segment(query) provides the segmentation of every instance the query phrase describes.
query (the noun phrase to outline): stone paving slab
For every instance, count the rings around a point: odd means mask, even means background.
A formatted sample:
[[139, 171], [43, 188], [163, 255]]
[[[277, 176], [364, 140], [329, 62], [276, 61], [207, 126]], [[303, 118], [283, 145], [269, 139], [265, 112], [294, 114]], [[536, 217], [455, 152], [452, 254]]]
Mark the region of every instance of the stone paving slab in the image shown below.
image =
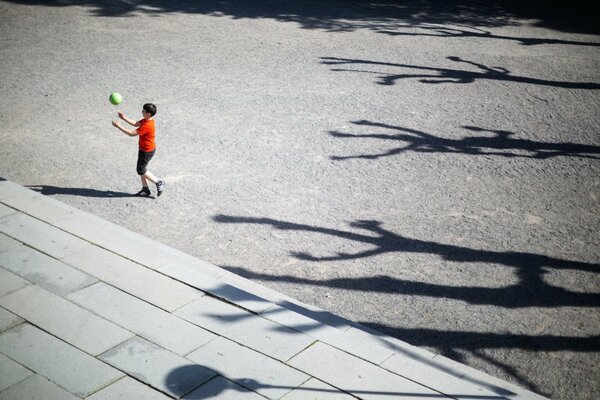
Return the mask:
[[0, 333], [13, 327], [25, 321], [21, 318], [5, 309], [0, 307]]
[[86, 398], [86, 400], [131, 400], [135, 399], [146, 400], [167, 400], [172, 398], [160, 392], [128, 376], [127, 376]]
[[256, 313], [259, 313], [273, 306], [273, 303], [246, 291], [239, 289], [220, 280], [209, 276], [189, 265], [177, 263], [170, 263], [158, 269], [158, 271], [205, 292]]
[[183, 397], [184, 400], [204, 399], [229, 400], [264, 400], [264, 398], [256, 393], [248, 390], [243, 387], [220, 376], [217, 376], [189, 394]]
[[249, 348], [240, 345], [223, 337], [220, 337], [188, 355], [187, 358], [199, 364], [207, 367], [227, 378], [270, 399], [278, 399], [310, 378], [309, 376], [282, 363]]
[[21, 242], [15, 240], [1, 233], [0, 234], [0, 253], [4, 252], [20, 245], [21, 245]]
[[168, 350], [180, 355], [187, 354], [215, 338], [213, 334], [199, 327], [181, 319], [163, 310], [125, 293], [113, 287], [103, 283], [98, 283], [87, 288], [69, 295], [68, 299], [81, 306]]
[[20, 213], [16, 213], [0, 218], [0, 232], [10, 236], [43, 252], [59, 259], [77, 251], [89, 245], [89, 243], [46, 223], [27, 215]]
[[379, 345], [374, 345], [370, 342], [366, 342], [363, 337], [359, 337], [347, 335], [346, 331], [340, 330], [279, 306], [275, 306], [259, 314], [262, 316], [281, 325], [289, 327], [311, 337], [369, 361], [378, 364], [385, 360], [395, 353], [391, 350]]
[[529, 391], [510, 383], [491, 376], [473, 368], [457, 362], [440, 355], [435, 355], [432, 359], [438, 369], [439, 367], [446, 368], [455, 374], [460, 375], [461, 379], [468, 384], [473, 383], [512, 400], [547, 400], [547, 398], [538, 394]]
[[210, 297], [205, 296], [176, 311], [174, 314], [195, 324], [201, 326], [218, 334], [280, 360], [285, 361], [312, 343], [314, 339], [284, 326], [279, 325], [239, 308]]
[[[53, 335], [89, 354], [94, 355], [102, 353], [134, 336], [134, 334], [114, 324], [63, 298], [51, 293], [36, 285], [32, 285], [1, 298], [0, 305]], [[47, 310], [52, 310], [51, 314]]]
[[10, 197], [20, 194], [30, 194], [34, 192], [20, 185], [10, 181], [0, 178], [0, 201]]
[[460, 376], [456, 376], [450, 368], [441, 368], [432, 360], [426, 360], [418, 359], [398, 354], [396, 354], [381, 364], [382, 367], [402, 376], [459, 400], [467, 400], [475, 398], [485, 398], [502, 400], [506, 400], [506, 398], [477, 384], [463, 380]]
[[78, 212], [76, 209], [53, 199], [33, 191], [21, 193], [14, 196], [7, 197], [1, 200], [3, 203], [11, 207], [43, 221], [51, 224], [63, 219], [69, 218]]
[[23, 279], [16, 275], [1, 268], [0, 269], [0, 298], [8, 294], [21, 289], [30, 284], [27, 280]]
[[90, 276], [47, 255], [39, 252], [27, 246], [20, 246], [0, 254], [0, 267], [1, 267], [27, 280], [63, 297], [72, 292], [95, 283], [98, 280]]
[[434, 398], [442, 396], [442, 394], [385, 370], [379, 367], [325, 344], [318, 342], [291, 359], [288, 364], [306, 373], [317, 377], [334, 386], [359, 398], [367, 400], [397, 398], [415, 400], [421, 400], [425, 398]]
[[122, 373], [93, 357], [29, 324], [22, 324], [5, 332], [0, 335], [0, 352], [27, 368], [49, 379], [77, 396], [84, 397], [96, 391], [122, 377]]
[[186, 266], [207, 276], [215, 278], [218, 278], [224, 275], [227, 271], [215, 265], [182, 252], [176, 249], [160, 244], [162, 251], [169, 255], [169, 262], [163, 266], [174, 264]]
[[106, 353], [102, 354], [99, 358], [134, 377], [169, 395], [179, 398], [195, 389], [214, 376], [215, 372], [181, 357], [138, 337], [134, 337]]
[[58, 221], [55, 225], [61, 229], [111, 251], [152, 269], [156, 269], [172, 261], [171, 255], [167, 252], [163, 251], [163, 246], [147, 238], [98, 218], [88, 214], [82, 213], [75, 217]]
[[0, 400], [77, 400], [79, 398], [40, 375], [36, 374], [20, 382], [1, 392], [0, 393]]
[[170, 311], [177, 309], [204, 295], [205, 294], [162, 274], [101, 248], [94, 246], [90, 246], [80, 251], [63, 258], [62, 261], [79, 269], [109, 284], [161, 308]]
[[204, 262], [200, 263], [189, 260], [189, 256], [183, 257], [179, 254], [180, 261], [168, 264], [158, 269], [161, 273], [168, 275], [189, 285], [197, 288], [255, 313], [261, 313], [278, 305], [289, 310], [317, 321], [321, 324], [333, 326], [338, 330], [346, 330], [351, 328], [352, 324], [343, 318], [310, 305], [304, 304], [266, 287], [258, 285], [247, 279]]
[[356, 399], [346, 393], [342, 392], [331, 386], [316, 379], [312, 378], [291, 392], [284, 396], [281, 400], [350, 400]]
[[17, 212], [12, 208], [5, 206], [7, 205], [1, 204], [0, 205], [0, 217], [4, 217], [4, 216], [12, 214]]
[[21, 381], [34, 374], [33, 372], [0, 353], [0, 392]]

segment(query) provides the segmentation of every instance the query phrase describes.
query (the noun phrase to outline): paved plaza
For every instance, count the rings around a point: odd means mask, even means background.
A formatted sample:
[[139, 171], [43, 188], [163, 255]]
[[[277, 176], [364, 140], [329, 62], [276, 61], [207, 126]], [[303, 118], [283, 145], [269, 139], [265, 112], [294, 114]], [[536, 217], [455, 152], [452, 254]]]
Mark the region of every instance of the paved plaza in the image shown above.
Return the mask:
[[0, 180], [0, 400], [34, 399], [55, 400], [74, 399], [254, 399], [313, 400], [374, 399], [432, 399], [446, 397], [457, 399], [544, 399], [537, 395], [440, 356], [376, 333], [326, 312], [308, 306], [207, 263], [5, 180]]
[[[554, 400], [598, 400], [600, 393], [600, 37], [592, 1], [492, 0], [178, 0], [0, 0], [0, 176], [47, 200], [83, 211], [93, 226], [67, 218], [56, 209], [44, 216], [7, 199], [6, 236], [22, 244], [7, 252], [17, 264], [31, 248], [79, 271], [76, 278], [51, 279], [55, 286], [39, 285], [33, 277], [8, 272], [34, 284], [9, 294], [4, 309], [38, 329], [12, 327], [11, 343], [18, 337], [29, 340], [50, 334], [124, 374], [131, 371], [122, 354], [149, 354], [153, 345], [196, 363], [202, 350], [232, 344], [216, 338], [162, 340], [125, 322], [148, 318], [145, 309], [131, 315], [113, 312], [122, 297], [106, 294], [114, 287], [163, 310], [182, 321], [259, 353], [351, 395], [364, 391], [413, 393], [396, 387], [348, 386], [325, 374], [341, 367], [321, 372], [299, 368], [306, 356], [324, 349], [302, 339], [267, 350], [239, 335], [265, 318], [397, 375], [421, 369], [408, 362], [395, 363], [388, 342], [410, 343], [413, 352], [425, 351], [503, 381]], [[292, 314], [243, 305], [254, 317], [238, 318], [217, 305], [208, 317], [193, 307], [220, 297], [191, 278], [141, 241], [183, 258], [248, 293], [332, 328], [312, 330], [313, 323]], [[137, 120], [144, 102], [156, 103], [157, 151], [149, 169], [167, 183], [162, 197], [137, 198], [140, 182], [135, 166], [138, 142], [111, 126], [119, 111]], [[24, 298], [85, 310], [113, 324], [103, 341], [66, 336], [15, 307]], [[77, 237], [64, 254], [37, 248], [44, 235], [17, 236], [18, 226], [42, 226], [30, 217]], [[378, 351], [327, 338], [364, 333], [358, 326], [376, 332]], [[120, 270], [143, 266], [172, 280], [156, 283], [120, 274]], [[87, 263], [101, 254], [109, 258], [102, 277]], [[136, 380], [156, 384], [154, 370], [130, 375]], [[263, 394], [233, 373], [224, 379]], [[37, 374], [31, 360], [8, 359]], [[107, 100], [112, 91], [124, 96], [118, 108]], [[115, 299], [99, 308], [96, 298]], [[133, 240], [110, 240], [123, 234]], [[83, 392], [57, 385], [79, 396]]]

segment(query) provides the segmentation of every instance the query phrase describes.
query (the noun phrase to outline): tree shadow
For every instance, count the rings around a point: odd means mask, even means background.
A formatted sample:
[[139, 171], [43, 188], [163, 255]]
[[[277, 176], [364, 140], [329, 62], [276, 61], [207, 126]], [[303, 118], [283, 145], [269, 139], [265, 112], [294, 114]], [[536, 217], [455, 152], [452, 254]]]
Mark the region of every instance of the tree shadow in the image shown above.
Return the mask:
[[502, 288], [454, 287], [390, 279], [389, 277], [361, 278], [359, 282], [352, 280], [333, 280], [330, 285], [343, 285], [354, 290], [370, 290], [381, 285], [378, 291], [410, 294], [461, 300], [473, 304], [489, 304], [509, 308], [575, 306], [580, 307], [600, 307], [600, 294], [575, 292], [546, 283], [542, 277], [552, 269], [581, 271], [595, 273], [600, 272], [600, 264], [560, 259], [536, 254], [520, 252], [501, 252], [476, 249], [408, 238], [384, 229], [380, 221], [368, 220], [353, 221], [349, 226], [368, 232], [364, 234], [353, 231], [339, 230], [262, 218], [218, 215], [212, 218], [218, 223], [252, 224], [267, 225], [280, 230], [305, 231], [338, 237], [370, 246], [368, 250], [352, 254], [339, 252], [334, 256], [318, 257], [304, 252], [292, 252], [293, 257], [306, 261], [338, 261], [358, 259], [389, 253], [416, 253], [437, 255], [444, 260], [456, 262], [475, 262], [490, 265], [500, 265], [513, 268], [519, 281], [514, 285]]
[[354, 69], [332, 68], [331, 71], [346, 72], [359, 72], [380, 75], [377, 84], [389, 86], [395, 85], [398, 80], [405, 79], [418, 79], [420, 83], [437, 84], [447, 83], [458, 84], [465, 84], [488, 80], [503, 82], [511, 82], [569, 89], [576, 89], [595, 90], [600, 89], [600, 84], [592, 82], [579, 82], [555, 81], [512, 75], [505, 67], [492, 67], [479, 63], [462, 59], [456, 56], [450, 56], [446, 58], [454, 62], [470, 65], [476, 68], [480, 71], [423, 66], [411, 64], [403, 64], [355, 59], [331, 57], [321, 57], [321, 63], [327, 65], [349, 65], [353, 66], [360, 65], [393, 67], [421, 71], [417, 73], [404, 73], [400, 74], [384, 73], [376, 71]]
[[[515, 394], [504, 387], [496, 385], [485, 379], [470, 374], [462, 368], [457, 369], [450, 365], [411, 349], [411, 345], [433, 347], [443, 355], [461, 363], [467, 362], [460, 351], [468, 351], [475, 356], [501, 369], [513, 377], [530, 390], [543, 394], [542, 390], [520, 373], [517, 368], [503, 363], [482, 352], [487, 349], [520, 349], [528, 351], [567, 351], [584, 352], [599, 351], [600, 336], [580, 337], [572, 337], [549, 335], [536, 335], [459, 331], [451, 332], [432, 329], [407, 329], [392, 327], [383, 324], [368, 322], [360, 322], [359, 324], [351, 323], [352, 327], [372, 335], [379, 345], [436, 371], [485, 388], [499, 395], [487, 397], [474, 397], [478, 399], [506, 399]], [[323, 324], [328, 325], [319, 316], [319, 312], [313, 311], [306, 322], [287, 323], [285, 326], [275, 325], [270, 329], [288, 334], [290, 329], [311, 336], [314, 330], [316, 340], [321, 340], [319, 334], [322, 330]], [[454, 398], [469, 398], [469, 395], [449, 393], [440, 386], [432, 385], [432, 378], [427, 373], [421, 372], [418, 380], [415, 376], [408, 378]], [[218, 314], [205, 314], [209, 317], [230, 323], [250, 318], [256, 318], [256, 314], [245, 312], [225, 316]], [[278, 320], [276, 315], [289, 309], [286, 304], [279, 308], [269, 308], [258, 315], [274, 322]], [[390, 341], [389, 336], [412, 343], [408, 346]], [[335, 346], [335, 340], [328, 333], [324, 342]], [[242, 268], [224, 267], [233, 273], [248, 271]], [[259, 277], [252, 274], [248, 274], [248, 278]], [[344, 337], [344, 328], [339, 333]], [[239, 383], [253, 389], [258, 388]], [[351, 389], [352, 394], [359, 394]], [[423, 336], [418, 340], [414, 339]]]
[[405, 280], [383, 275], [353, 278], [318, 279], [302, 278], [291, 275], [273, 275], [255, 272], [244, 268], [232, 266], [223, 266], [224, 269], [248, 279], [266, 282], [284, 282], [302, 285], [325, 287], [360, 292], [396, 294], [457, 300], [474, 305], [490, 305], [513, 309], [532, 307], [548, 308], [561, 307], [600, 307], [600, 294], [568, 291], [563, 288], [539, 282], [537, 278], [535, 286], [526, 286], [529, 281], [521, 278], [520, 282], [507, 286], [496, 288], [469, 286], [457, 286], [443, 285]]
[[407, 143], [403, 146], [391, 149], [383, 153], [346, 156], [331, 156], [331, 160], [364, 159], [374, 159], [401, 154], [410, 151], [422, 153], [455, 153], [471, 155], [496, 156], [515, 158], [547, 159], [557, 157], [571, 157], [595, 159], [599, 159], [600, 147], [591, 145], [572, 143], [553, 143], [514, 138], [515, 133], [503, 130], [488, 129], [472, 126], [463, 126], [464, 129], [474, 132], [484, 132], [493, 134], [495, 136], [465, 136], [460, 139], [450, 139], [413, 129], [368, 121], [361, 120], [351, 122], [355, 125], [372, 127], [398, 131], [403, 133], [391, 134], [372, 133], [368, 134], [353, 134], [334, 131], [328, 132], [334, 137], [356, 139], [378, 139]]
[[68, 188], [45, 185], [31, 185], [27, 187], [41, 194], [50, 196], [55, 195], [68, 195], [86, 197], [111, 198], [117, 198], [136, 197], [154, 199], [154, 196], [136, 196], [135, 194], [108, 190], [101, 190], [86, 188]]
[[462, 27], [435, 25], [419, 24], [421, 25], [406, 25], [402, 28], [411, 29], [418, 29], [426, 32], [411, 32], [396, 30], [393, 31], [381, 30], [377, 32], [392, 36], [419, 36], [449, 38], [467, 38], [504, 40], [517, 42], [524, 46], [547, 45], [566, 45], [589, 46], [595, 47], [600, 46], [600, 42], [586, 42], [569, 40], [546, 38], [527, 38], [514, 36], [498, 35], [486, 30], [475, 27], [467, 26]]
[[237, 19], [271, 19], [276, 21], [298, 23], [303, 29], [319, 29], [332, 32], [349, 32], [361, 29], [367, 29], [376, 31], [397, 29], [407, 24], [446, 24], [491, 27], [518, 25], [522, 19], [534, 20], [536, 25], [567, 32], [598, 33], [598, 27], [592, 3], [579, 0], [566, 1], [538, 0], [524, 2], [513, 0], [497, 0], [490, 2], [479, 0], [438, 0], [428, 1], [406, 0], [402, 1], [384, 0], [375, 3], [358, 0], [299, 0], [291, 2], [272, 0], [207, 0], [203, 1], [187, 0], [176, 1], [160, 0], [87, 0], [83, 1], [69, 0], [54, 1], [50, 0], [8, 0], [14, 3], [37, 6], [65, 7], [74, 6], [91, 8], [91, 14], [100, 17], [134, 17], [140, 14], [155, 16], [178, 13], [199, 14]]
[[441, 355], [462, 363], [467, 363], [460, 351], [467, 351], [471, 354], [499, 368], [509, 375], [517, 379], [519, 383], [534, 392], [550, 397], [546, 392], [531, 381], [514, 367], [501, 362], [482, 352], [487, 349], [524, 349], [530, 351], [559, 352], [563, 351], [589, 353], [595, 353], [600, 352], [600, 335], [580, 337], [549, 335], [529, 335], [505, 333], [497, 333], [462, 331], [453, 331], [430, 329], [410, 329], [390, 326], [383, 324], [364, 321], [360, 324], [410, 343], [416, 346], [434, 348], [440, 351]]

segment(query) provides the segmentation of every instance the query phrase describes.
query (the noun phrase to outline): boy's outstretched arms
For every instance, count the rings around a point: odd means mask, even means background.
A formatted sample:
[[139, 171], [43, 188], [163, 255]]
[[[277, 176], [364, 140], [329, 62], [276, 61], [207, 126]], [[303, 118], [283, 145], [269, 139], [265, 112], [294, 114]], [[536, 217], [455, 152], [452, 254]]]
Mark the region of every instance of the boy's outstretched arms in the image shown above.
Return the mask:
[[129, 124], [137, 127], [140, 125], [139, 121], [136, 121], [129, 118], [125, 116], [123, 112], [119, 111], [118, 114], [119, 118], [123, 120]]
[[129, 130], [121, 126], [119, 122], [117, 121], [112, 121], [112, 125], [120, 130], [124, 133], [130, 136], [137, 136], [138, 134], [136, 130]]

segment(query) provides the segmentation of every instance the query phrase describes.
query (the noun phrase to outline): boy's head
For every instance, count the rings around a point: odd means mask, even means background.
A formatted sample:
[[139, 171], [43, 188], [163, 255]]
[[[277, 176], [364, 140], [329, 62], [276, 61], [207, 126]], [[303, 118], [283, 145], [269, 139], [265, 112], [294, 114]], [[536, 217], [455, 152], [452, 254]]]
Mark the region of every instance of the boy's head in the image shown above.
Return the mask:
[[146, 116], [146, 114], [150, 114], [148, 118], [153, 117], [156, 113], [157, 110], [155, 105], [151, 103], [147, 103], [143, 105], [143, 111], [145, 118]]

